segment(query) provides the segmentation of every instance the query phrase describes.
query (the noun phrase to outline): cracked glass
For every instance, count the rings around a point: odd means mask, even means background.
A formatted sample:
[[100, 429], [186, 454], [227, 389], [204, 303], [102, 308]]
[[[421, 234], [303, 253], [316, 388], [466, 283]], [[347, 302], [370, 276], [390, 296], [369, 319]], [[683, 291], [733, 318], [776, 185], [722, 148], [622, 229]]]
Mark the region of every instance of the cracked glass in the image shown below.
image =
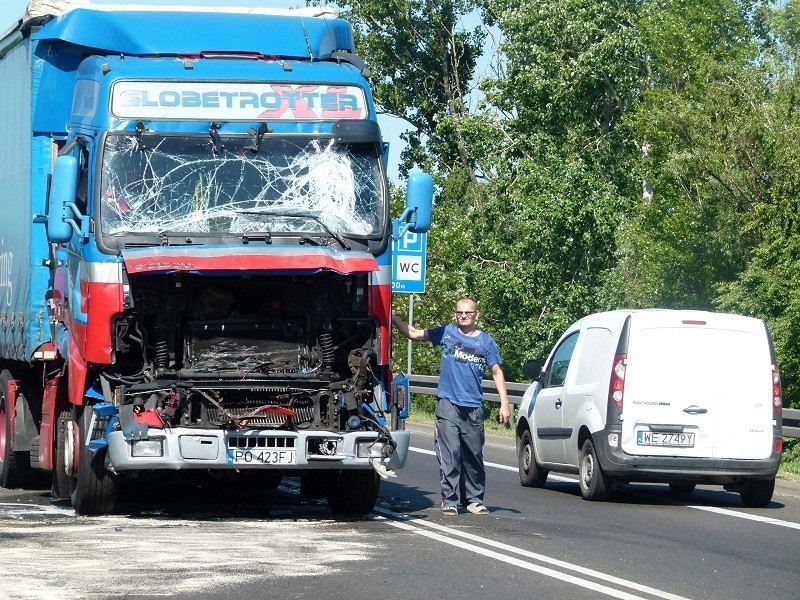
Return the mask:
[[155, 233], [227, 233], [240, 235], [251, 233], [336, 233], [355, 236], [381, 236], [386, 219], [379, 157], [374, 144], [341, 145], [330, 139], [280, 138], [265, 136], [255, 152], [253, 136], [222, 137], [216, 148], [210, 136], [157, 136], [149, 133], [140, 140], [135, 135], [108, 135], [105, 142], [100, 191], [100, 218], [103, 234], [114, 236]]

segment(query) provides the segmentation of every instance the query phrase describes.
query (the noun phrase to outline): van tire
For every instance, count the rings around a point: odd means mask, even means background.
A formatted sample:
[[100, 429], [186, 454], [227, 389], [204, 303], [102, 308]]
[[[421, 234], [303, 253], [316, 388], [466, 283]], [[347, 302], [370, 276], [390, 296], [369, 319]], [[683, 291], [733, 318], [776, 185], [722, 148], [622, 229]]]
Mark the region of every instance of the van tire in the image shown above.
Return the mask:
[[696, 484], [690, 483], [669, 483], [670, 490], [676, 495], [682, 497], [691, 495], [696, 488]]
[[749, 508], [762, 508], [766, 507], [770, 504], [774, 490], [775, 484], [775, 478], [767, 480], [753, 480], [747, 483], [745, 487], [740, 492], [741, 499], [744, 505]]
[[605, 500], [610, 496], [611, 486], [611, 478], [603, 471], [597, 456], [596, 450], [591, 439], [587, 439], [584, 443], [580, 452], [579, 473], [579, 481], [581, 494], [584, 499], [594, 501], [600, 501]]
[[541, 488], [545, 486], [547, 480], [548, 474], [547, 470], [538, 465], [530, 431], [526, 428], [519, 440], [518, 447], [518, 465], [520, 482], [523, 487], [530, 487]]

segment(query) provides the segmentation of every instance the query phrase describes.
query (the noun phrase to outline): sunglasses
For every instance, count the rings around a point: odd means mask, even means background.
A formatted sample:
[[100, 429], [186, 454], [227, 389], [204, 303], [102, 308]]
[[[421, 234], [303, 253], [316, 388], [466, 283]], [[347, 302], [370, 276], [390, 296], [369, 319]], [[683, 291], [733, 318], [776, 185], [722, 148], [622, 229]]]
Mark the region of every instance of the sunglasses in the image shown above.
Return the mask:
[[455, 314], [458, 315], [463, 315], [467, 316], [476, 314], [477, 311], [455, 311]]

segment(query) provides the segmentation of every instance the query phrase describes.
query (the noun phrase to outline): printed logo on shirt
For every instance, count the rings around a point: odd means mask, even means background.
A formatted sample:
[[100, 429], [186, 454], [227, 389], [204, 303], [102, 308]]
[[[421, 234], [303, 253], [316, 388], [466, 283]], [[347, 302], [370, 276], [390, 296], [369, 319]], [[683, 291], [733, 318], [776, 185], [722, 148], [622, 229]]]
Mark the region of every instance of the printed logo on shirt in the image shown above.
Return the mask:
[[459, 341], [452, 342], [450, 339], [447, 339], [445, 344], [444, 355], [457, 361], [457, 362], [469, 364], [474, 369], [482, 373], [485, 371], [487, 362], [485, 355], [480, 353], [480, 349], [473, 346], [465, 346]]

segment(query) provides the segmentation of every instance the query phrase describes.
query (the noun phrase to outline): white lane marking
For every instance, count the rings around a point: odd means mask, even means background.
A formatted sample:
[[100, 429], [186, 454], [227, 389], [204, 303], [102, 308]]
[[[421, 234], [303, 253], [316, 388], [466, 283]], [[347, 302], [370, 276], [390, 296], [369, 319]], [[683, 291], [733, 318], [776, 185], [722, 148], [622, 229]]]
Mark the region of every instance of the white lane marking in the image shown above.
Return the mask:
[[[518, 468], [491, 462], [484, 462], [485, 466], [513, 472], [518, 472]], [[577, 483], [577, 480], [550, 474], [548, 474], [548, 480]], [[435, 451], [414, 447], [409, 447], [409, 450], [420, 453], [434, 456], [436, 455]]]
[[[699, 510], [703, 510], [723, 515], [747, 520], [751, 520], [768, 524], [796, 529], [800, 529], [800, 523], [796, 523], [773, 518], [750, 514], [727, 509], [707, 506], [693, 505], [688, 505], [677, 502], [671, 502], [677, 505]], [[485, 462], [486, 466], [514, 472], [519, 470], [515, 467], [489, 462]], [[548, 474], [548, 480], [578, 483], [575, 479]], [[409, 450], [424, 454], [435, 455], [434, 451], [414, 447], [410, 447]]]
[[[624, 600], [633, 600], [643, 598], [624, 590], [620, 590], [547, 567], [453, 538], [462, 537], [489, 547], [493, 547], [565, 569], [575, 571], [588, 576], [667, 600], [687, 600], [686, 598], [599, 572], [530, 552], [478, 536], [421, 520], [407, 520], [405, 516], [376, 508], [374, 512], [383, 513], [403, 520], [381, 517], [375, 519], [398, 528], [490, 558], [578, 586]], [[445, 533], [425, 531], [422, 527], [438, 530]]]
[[685, 505], [690, 508], [711, 512], [743, 519], [756, 521], [779, 526], [796, 529], [800, 529], [800, 523], [789, 522], [778, 519], [745, 513], [727, 509], [709, 506], [691, 505]]

